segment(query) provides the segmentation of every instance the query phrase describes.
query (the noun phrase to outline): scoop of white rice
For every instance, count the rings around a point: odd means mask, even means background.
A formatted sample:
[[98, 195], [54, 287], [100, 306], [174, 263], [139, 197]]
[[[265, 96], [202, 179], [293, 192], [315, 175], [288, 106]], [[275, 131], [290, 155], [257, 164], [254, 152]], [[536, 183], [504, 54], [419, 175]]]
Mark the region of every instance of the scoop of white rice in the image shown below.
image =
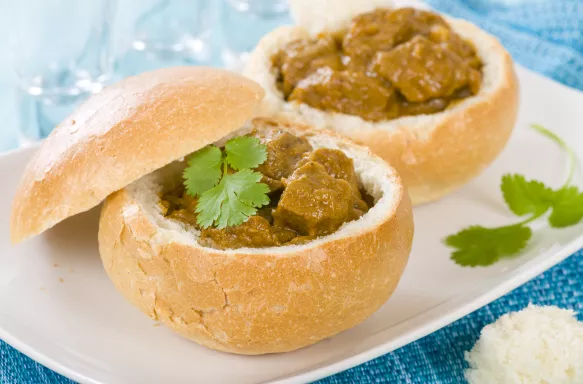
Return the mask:
[[470, 384], [583, 384], [583, 323], [577, 320], [573, 311], [550, 306], [543, 307], [530, 305], [521, 311], [504, 315], [494, 323], [487, 326], [482, 330], [480, 338], [471, 351], [466, 353], [465, 358], [470, 367], [465, 373], [466, 378]]

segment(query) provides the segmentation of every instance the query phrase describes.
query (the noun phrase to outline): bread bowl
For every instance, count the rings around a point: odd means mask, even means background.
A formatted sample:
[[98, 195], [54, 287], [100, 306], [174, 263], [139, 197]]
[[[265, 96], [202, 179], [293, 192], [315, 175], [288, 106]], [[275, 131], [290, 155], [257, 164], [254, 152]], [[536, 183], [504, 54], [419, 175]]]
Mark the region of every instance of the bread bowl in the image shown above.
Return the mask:
[[[397, 169], [407, 186], [414, 205], [432, 201], [440, 198], [466, 183], [487, 167], [503, 149], [512, 131], [516, 120], [518, 101], [518, 86], [511, 57], [495, 38], [469, 22], [449, 17], [442, 17], [456, 34], [473, 45], [476, 54], [483, 64], [481, 68], [481, 86], [475, 94], [453, 102], [440, 112], [392, 118], [368, 120], [357, 115], [336, 110], [316, 107], [303, 101], [291, 100], [278, 84], [282, 72], [274, 57], [295, 41], [316, 41], [327, 35], [340, 33], [343, 40], [354, 30], [346, 33], [347, 28], [353, 28], [352, 19], [380, 9], [393, 9], [393, 2], [388, 0], [342, 1], [321, 1], [314, 5], [304, 0], [291, 1], [292, 12], [298, 25], [281, 27], [264, 36], [256, 48], [251, 54], [244, 70], [245, 75], [261, 84], [267, 93], [261, 105], [260, 114], [281, 117], [318, 128], [335, 130], [367, 146]], [[354, 109], [365, 108], [369, 102], [362, 101]], [[390, 53], [410, 42], [390, 47]], [[341, 48], [345, 54], [345, 44]]]
[[[251, 119], [262, 96], [261, 87], [242, 76], [216, 69], [200, 68], [175, 68], [155, 71], [125, 80], [90, 100], [54, 131], [29, 164], [14, 202], [11, 223], [12, 240], [16, 242], [41, 232], [69, 216], [89, 209], [105, 199], [101, 212], [98, 239], [104, 269], [119, 292], [131, 303], [147, 315], [185, 337], [210, 348], [227, 352], [249, 355], [289, 351], [315, 343], [362, 322], [388, 299], [397, 285], [407, 262], [413, 235], [411, 203], [396, 171], [367, 149], [333, 133], [281, 121]], [[176, 182], [184, 168], [183, 157], [213, 143], [222, 146], [227, 138], [273, 128], [303, 136], [315, 147], [337, 148], [353, 160], [358, 182], [374, 199], [374, 205], [358, 219], [351, 219], [329, 234], [297, 244], [254, 248], [220, 249], [200, 242], [200, 231], [193, 226], [166, 216], [162, 202], [164, 188]]]

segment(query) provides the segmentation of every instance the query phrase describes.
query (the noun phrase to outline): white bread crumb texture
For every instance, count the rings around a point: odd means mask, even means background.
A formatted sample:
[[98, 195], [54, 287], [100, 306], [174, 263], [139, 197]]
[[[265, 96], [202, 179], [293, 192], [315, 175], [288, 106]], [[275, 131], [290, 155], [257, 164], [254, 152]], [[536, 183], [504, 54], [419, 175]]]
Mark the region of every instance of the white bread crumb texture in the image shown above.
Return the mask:
[[469, 365], [465, 373], [466, 380], [471, 384], [583, 384], [583, 322], [578, 321], [574, 311], [551, 306], [530, 306], [518, 312], [506, 314], [482, 330], [480, 338], [470, 352], [466, 352], [465, 358]]

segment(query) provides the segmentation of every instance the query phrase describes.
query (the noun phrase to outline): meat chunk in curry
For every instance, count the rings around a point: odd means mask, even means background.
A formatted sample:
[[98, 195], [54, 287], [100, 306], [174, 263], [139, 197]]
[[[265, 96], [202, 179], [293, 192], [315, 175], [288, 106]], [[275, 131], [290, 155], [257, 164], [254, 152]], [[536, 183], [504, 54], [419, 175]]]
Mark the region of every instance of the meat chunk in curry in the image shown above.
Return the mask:
[[358, 191], [358, 179], [357, 179], [354, 167], [353, 160], [347, 156], [341, 151], [337, 149], [323, 148], [319, 148], [307, 154], [299, 163], [300, 166], [308, 162], [316, 162], [323, 166], [329, 175], [337, 179], [342, 179], [348, 181], [351, 186]]
[[301, 81], [291, 94], [289, 98], [290, 101], [297, 100], [319, 109], [339, 112], [349, 114], [359, 114], [369, 120], [380, 120], [384, 118], [387, 110], [394, 100], [394, 93], [390, 87], [383, 85], [382, 81], [359, 72], [341, 71], [334, 71], [329, 68], [321, 68], [313, 74]]
[[280, 225], [290, 227], [302, 235], [315, 236], [320, 236], [334, 233], [343, 223], [360, 217], [361, 211], [354, 210], [354, 197], [352, 188], [346, 180], [335, 178], [329, 175], [321, 164], [314, 162], [308, 162], [296, 170], [290, 178], [285, 182], [286, 186], [277, 207], [273, 213], [275, 222]]
[[467, 87], [479, 89], [480, 73], [476, 70], [470, 67], [457, 55], [421, 36], [418, 36], [388, 52], [378, 52], [373, 62], [374, 71], [390, 81], [409, 102], [424, 102], [435, 98], [450, 97], [458, 90]]
[[299, 137], [285, 131], [275, 129], [257, 135], [267, 147], [267, 160], [256, 169], [264, 175], [272, 179], [277, 180], [290, 176], [296, 168], [297, 163], [301, 160], [302, 155], [312, 150], [312, 147], [305, 137]]
[[377, 51], [388, 51], [409, 40], [417, 34], [428, 35], [434, 26], [447, 26], [444, 20], [436, 14], [412, 8], [401, 8], [392, 11], [387, 9], [379, 9], [373, 12], [366, 13], [356, 16], [352, 21], [351, 27], [344, 37], [342, 43], [343, 52], [352, 58], [364, 57], [371, 58]]
[[280, 64], [283, 82], [282, 86], [285, 93], [289, 94], [300, 81], [320, 68], [327, 67], [333, 69], [340, 69], [342, 66], [341, 56], [338, 51], [335, 39], [331, 36], [326, 36], [321, 39], [310, 41], [299, 40], [290, 44], [285, 51], [281, 51], [274, 60]]
[[300, 166], [309, 162], [315, 162], [321, 164], [329, 175], [337, 179], [346, 180], [350, 185], [353, 191], [353, 208], [364, 213], [368, 210], [368, 205], [363, 201], [363, 197], [360, 190], [353, 162], [353, 160], [346, 156], [342, 151], [335, 149], [323, 148], [319, 148], [305, 156], [299, 164]]

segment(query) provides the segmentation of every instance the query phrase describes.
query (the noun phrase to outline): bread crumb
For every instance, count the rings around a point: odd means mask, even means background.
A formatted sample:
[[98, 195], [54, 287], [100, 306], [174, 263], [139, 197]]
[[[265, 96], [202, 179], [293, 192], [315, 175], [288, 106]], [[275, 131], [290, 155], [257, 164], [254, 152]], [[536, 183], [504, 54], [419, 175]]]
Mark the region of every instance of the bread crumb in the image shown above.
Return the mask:
[[45, 291], [45, 288], [43, 287], [40, 288], [41, 291]]
[[68, 271], [68, 273], [73, 273], [74, 271], [74, 269], [73, 268], [69, 268]]
[[491, 384], [495, 383], [514, 384], [583, 384], [583, 322], [577, 321], [574, 311], [551, 306], [538, 306], [530, 305], [521, 311], [504, 315], [495, 322], [485, 327], [481, 332], [480, 338], [470, 352], [466, 352], [465, 357], [470, 367], [464, 372], [469, 384]]
[[64, 283], [64, 279], [61, 277], [59, 277], [59, 281], [60, 283]]
[[60, 266], [59, 265], [58, 263], [54, 263], [53, 266], [54, 267], [56, 268]]
[[151, 326], [155, 327], [158, 327], [162, 324], [158, 323], [156, 323]]

